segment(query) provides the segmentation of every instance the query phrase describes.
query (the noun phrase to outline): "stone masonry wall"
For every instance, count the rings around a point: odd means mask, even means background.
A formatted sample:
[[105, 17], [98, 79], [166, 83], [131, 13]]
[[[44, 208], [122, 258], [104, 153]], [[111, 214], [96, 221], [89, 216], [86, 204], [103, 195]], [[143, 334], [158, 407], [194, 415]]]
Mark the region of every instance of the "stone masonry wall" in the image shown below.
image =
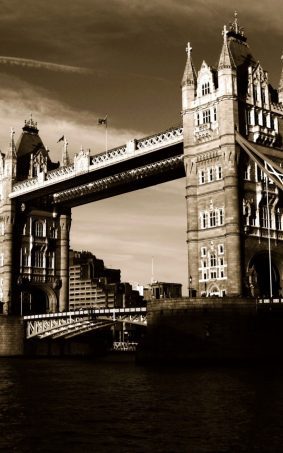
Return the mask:
[[0, 316], [0, 357], [17, 356], [23, 355], [24, 351], [24, 325], [20, 317], [12, 316], [6, 316], [2, 315], [4, 316]]

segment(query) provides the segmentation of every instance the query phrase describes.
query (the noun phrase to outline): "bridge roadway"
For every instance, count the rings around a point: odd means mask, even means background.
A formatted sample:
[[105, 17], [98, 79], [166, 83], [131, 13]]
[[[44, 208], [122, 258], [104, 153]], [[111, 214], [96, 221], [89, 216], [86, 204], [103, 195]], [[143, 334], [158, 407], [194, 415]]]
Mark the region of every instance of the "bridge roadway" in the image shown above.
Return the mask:
[[99, 329], [109, 327], [117, 323], [122, 323], [133, 324], [146, 327], [147, 323], [146, 317], [147, 307], [130, 307], [128, 308], [100, 308], [86, 309], [56, 313], [29, 315], [23, 317], [26, 324], [26, 339], [36, 338], [43, 339], [49, 337], [55, 339], [61, 337], [66, 339]]
[[15, 183], [9, 196], [11, 199], [15, 198], [21, 203], [31, 200], [40, 200], [41, 206], [47, 205], [56, 207], [62, 205], [72, 207], [127, 192], [183, 177], [185, 173], [183, 158], [183, 127], [176, 127], [151, 136], [136, 140], [132, 140], [127, 144], [90, 157], [90, 151], [81, 150], [74, 158], [73, 164], [69, 166], [62, 166], [55, 170], [46, 173], [42, 172], [36, 177]]

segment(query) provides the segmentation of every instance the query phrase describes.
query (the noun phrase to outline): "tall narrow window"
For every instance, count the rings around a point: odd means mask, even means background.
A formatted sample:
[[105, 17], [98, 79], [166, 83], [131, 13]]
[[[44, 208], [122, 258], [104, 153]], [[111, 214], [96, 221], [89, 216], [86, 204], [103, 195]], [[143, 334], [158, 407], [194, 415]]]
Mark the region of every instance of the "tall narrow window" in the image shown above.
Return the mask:
[[205, 171], [203, 170], [202, 169], [199, 173], [199, 182], [200, 184], [204, 184], [205, 182]]
[[216, 226], [216, 214], [215, 210], [214, 210], [210, 212], [210, 226], [212, 227]]
[[219, 211], [218, 221], [219, 225], [223, 225], [224, 221], [224, 212], [223, 208], [220, 208]]
[[201, 125], [200, 124], [200, 116], [198, 112], [196, 118], [197, 126]]
[[35, 250], [34, 255], [34, 263], [35, 267], [39, 267], [40, 268], [44, 267], [44, 256], [42, 251], [40, 250]]
[[255, 85], [253, 89], [254, 98], [254, 102], [257, 102], [258, 100], [257, 86]]
[[216, 166], [216, 169], [217, 179], [222, 179], [222, 168], [220, 164], [217, 168]]
[[43, 222], [39, 221], [36, 221], [35, 224], [35, 236], [39, 237], [43, 237], [44, 230], [43, 226], [44, 228]]
[[261, 89], [262, 103], [265, 104], [266, 103], [265, 90], [264, 88]]
[[202, 212], [201, 215], [201, 228], [204, 229], [208, 227], [207, 217], [207, 213], [206, 212]]
[[213, 119], [215, 123], [217, 120], [217, 112], [216, 107], [214, 107], [213, 114]]
[[214, 175], [214, 172], [212, 167], [211, 167], [207, 169], [208, 175], [208, 181], [211, 182], [212, 182], [214, 178], [213, 179]]
[[216, 256], [213, 252], [210, 257], [210, 267], [216, 267]]

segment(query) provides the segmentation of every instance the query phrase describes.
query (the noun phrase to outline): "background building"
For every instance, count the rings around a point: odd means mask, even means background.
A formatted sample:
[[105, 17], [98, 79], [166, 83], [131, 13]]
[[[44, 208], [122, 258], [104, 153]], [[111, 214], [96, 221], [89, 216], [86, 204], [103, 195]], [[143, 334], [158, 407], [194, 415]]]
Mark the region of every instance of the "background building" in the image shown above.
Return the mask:
[[149, 287], [144, 287], [144, 299], [147, 300], [161, 299], [180, 298], [182, 297], [182, 284], [177, 283], [159, 282], [158, 281], [152, 283], [147, 286]]
[[99, 307], [122, 307], [139, 306], [143, 304], [143, 300], [138, 291], [133, 290], [129, 283], [122, 283], [120, 277], [121, 272], [117, 269], [112, 269], [105, 267], [103, 260], [96, 258], [91, 252], [83, 251], [76, 251], [70, 250], [70, 270], [69, 293], [69, 308], [72, 309]]

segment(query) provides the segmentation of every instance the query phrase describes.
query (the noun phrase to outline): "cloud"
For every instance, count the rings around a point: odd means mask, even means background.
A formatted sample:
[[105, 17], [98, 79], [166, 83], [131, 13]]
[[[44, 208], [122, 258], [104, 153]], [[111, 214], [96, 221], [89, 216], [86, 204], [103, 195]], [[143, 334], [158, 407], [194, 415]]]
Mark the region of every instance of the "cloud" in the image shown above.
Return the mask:
[[6, 64], [40, 69], [44, 69], [57, 72], [62, 72], [84, 74], [90, 74], [94, 72], [91, 69], [80, 67], [65, 65], [58, 64], [31, 59], [22, 58], [5, 56], [0, 56], [0, 64]]

